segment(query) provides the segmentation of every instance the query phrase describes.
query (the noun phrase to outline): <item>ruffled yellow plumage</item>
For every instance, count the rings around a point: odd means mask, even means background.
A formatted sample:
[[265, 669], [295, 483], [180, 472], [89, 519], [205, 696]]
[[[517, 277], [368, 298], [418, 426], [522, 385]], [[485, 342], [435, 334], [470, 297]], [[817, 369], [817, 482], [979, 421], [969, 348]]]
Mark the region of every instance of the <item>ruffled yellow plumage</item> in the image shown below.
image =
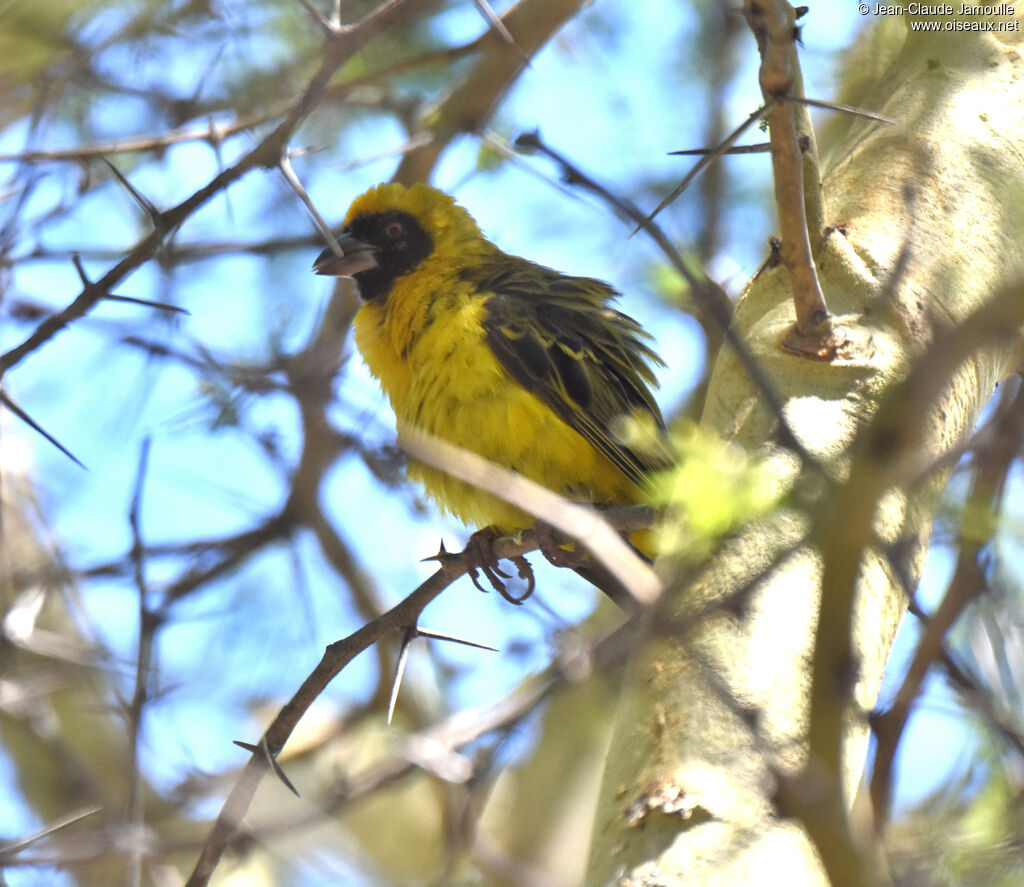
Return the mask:
[[[346, 216], [343, 260], [325, 251], [316, 267], [322, 273], [353, 273], [365, 302], [354, 319], [356, 344], [391, 403], [400, 425], [412, 425], [491, 460], [570, 498], [603, 505], [639, 502], [644, 475], [664, 465], [664, 457], [633, 449], [622, 440], [623, 417], [639, 415], [658, 430], [665, 427], [650, 389], [655, 383], [650, 364], [657, 361], [637, 323], [609, 306], [616, 294], [606, 284], [587, 278], [571, 277], [504, 253], [485, 238], [471, 216], [447, 194], [425, 185], [384, 184], [355, 199]], [[468, 524], [510, 532], [531, 525], [533, 520], [514, 507], [426, 465], [410, 464], [409, 473], [441, 507]]]

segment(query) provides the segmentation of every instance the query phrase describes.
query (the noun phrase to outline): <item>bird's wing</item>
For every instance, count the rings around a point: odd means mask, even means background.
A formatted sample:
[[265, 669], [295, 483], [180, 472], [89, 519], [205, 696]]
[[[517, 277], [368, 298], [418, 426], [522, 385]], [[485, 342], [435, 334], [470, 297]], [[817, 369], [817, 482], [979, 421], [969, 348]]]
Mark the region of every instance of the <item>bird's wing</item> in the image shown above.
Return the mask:
[[566, 276], [522, 259], [503, 255], [490, 267], [463, 272], [479, 292], [488, 293], [484, 324], [487, 340], [495, 356], [512, 378], [542, 401], [616, 465], [627, 476], [639, 485], [648, 473], [668, 466], [667, 451], [656, 452], [657, 447], [631, 448], [622, 441], [623, 417], [648, 416], [659, 434], [664, 431], [664, 422], [650, 389], [657, 384], [650, 364], [662, 362], [645, 342], [646, 334], [636, 322], [606, 304], [617, 294], [605, 284], [592, 279]]

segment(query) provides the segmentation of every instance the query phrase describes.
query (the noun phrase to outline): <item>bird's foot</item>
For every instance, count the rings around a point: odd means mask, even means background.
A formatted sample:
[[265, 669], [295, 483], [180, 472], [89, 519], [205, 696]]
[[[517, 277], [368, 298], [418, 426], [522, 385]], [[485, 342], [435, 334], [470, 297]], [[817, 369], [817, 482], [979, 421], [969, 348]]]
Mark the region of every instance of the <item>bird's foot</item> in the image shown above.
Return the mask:
[[[537, 521], [534, 528], [538, 543], [538, 549], [550, 563], [557, 567], [564, 567], [575, 568], [590, 562], [589, 554], [574, 545], [569, 538], [559, 532], [553, 527], [543, 521]], [[562, 547], [568, 545], [572, 547]]]
[[509, 591], [505, 581], [510, 578], [509, 574], [500, 569], [498, 556], [494, 553], [493, 546], [494, 541], [503, 535], [496, 527], [488, 527], [474, 533], [467, 542], [464, 555], [469, 561], [469, 575], [475, 586], [481, 591], [486, 592], [479, 579], [479, 573], [483, 574], [493, 589], [512, 604], [521, 605], [535, 590], [535, 578], [532, 568], [526, 558], [521, 555], [508, 558], [516, 567], [518, 577], [527, 583], [526, 590], [518, 597]]

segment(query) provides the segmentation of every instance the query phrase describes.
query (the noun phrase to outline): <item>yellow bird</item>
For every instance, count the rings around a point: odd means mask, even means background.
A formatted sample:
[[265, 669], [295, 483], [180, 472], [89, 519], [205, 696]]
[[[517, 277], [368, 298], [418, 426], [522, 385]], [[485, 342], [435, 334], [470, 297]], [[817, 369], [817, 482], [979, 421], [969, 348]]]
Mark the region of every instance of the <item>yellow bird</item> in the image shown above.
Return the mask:
[[[325, 249], [313, 264], [316, 273], [355, 278], [363, 303], [354, 320], [356, 345], [390, 401], [399, 425], [412, 425], [521, 474], [570, 499], [602, 506], [642, 502], [642, 486], [649, 472], [666, 467], [666, 459], [623, 441], [624, 419], [639, 417], [662, 433], [665, 425], [651, 390], [657, 384], [651, 366], [662, 362], [645, 342], [646, 334], [634, 320], [609, 306], [617, 294], [606, 282], [570, 276], [506, 253], [487, 240], [472, 217], [448, 195], [423, 183], [408, 187], [393, 182], [374, 187], [351, 203], [338, 244], [343, 255]], [[441, 508], [492, 536], [528, 528], [535, 520], [516, 507], [427, 465], [411, 463], [407, 472]], [[593, 564], [576, 568], [622, 604], [623, 595], [609, 575]], [[478, 565], [504, 595], [492, 554], [492, 562]]]

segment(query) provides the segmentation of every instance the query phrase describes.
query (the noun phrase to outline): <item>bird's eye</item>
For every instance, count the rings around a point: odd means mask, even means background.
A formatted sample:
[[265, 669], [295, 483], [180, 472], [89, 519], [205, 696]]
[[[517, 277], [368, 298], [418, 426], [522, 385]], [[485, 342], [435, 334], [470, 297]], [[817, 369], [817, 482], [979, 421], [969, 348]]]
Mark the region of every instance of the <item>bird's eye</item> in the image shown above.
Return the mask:
[[390, 239], [396, 239], [404, 234], [404, 228], [401, 223], [396, 221], [388, 224], [385, 229], [385, 235]]

